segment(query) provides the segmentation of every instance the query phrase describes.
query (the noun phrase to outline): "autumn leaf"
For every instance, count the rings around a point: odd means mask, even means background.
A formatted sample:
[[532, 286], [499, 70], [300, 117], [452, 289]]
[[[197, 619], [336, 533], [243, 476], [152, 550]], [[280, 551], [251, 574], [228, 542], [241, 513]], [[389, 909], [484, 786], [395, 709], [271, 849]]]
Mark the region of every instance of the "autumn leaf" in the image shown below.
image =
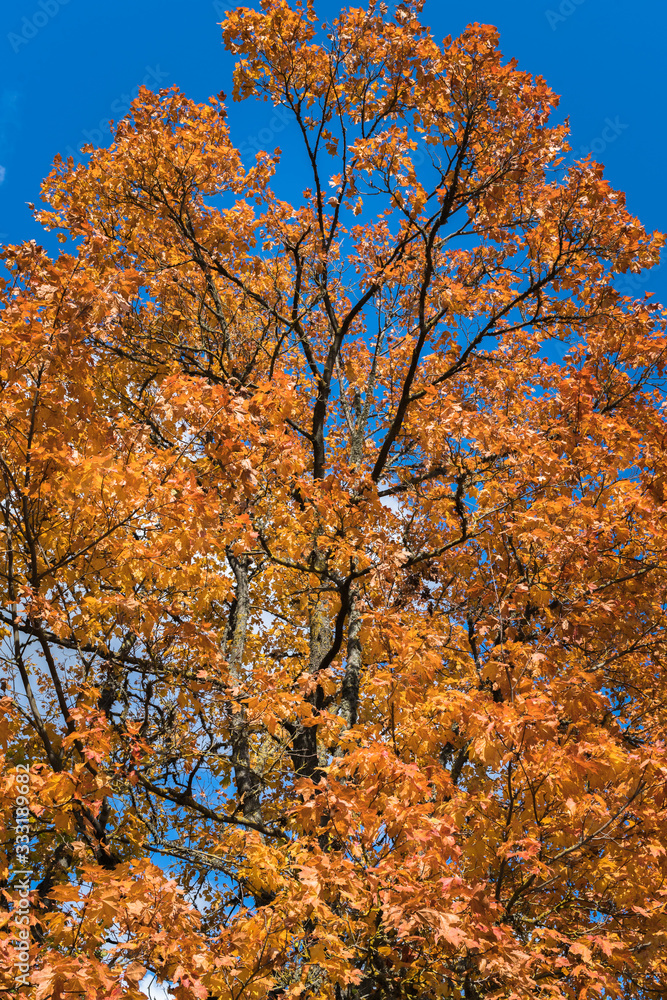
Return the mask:
[[645, 231], [595, 163], [563, 164], [568, 128], [551, 117], [558, 100], [546, 83], [501, 56], [496, 28], [476, 23], [439, 43], [422, 20], [420, 2], [344, 9], [325, 26], [313, 1], [265, 0], [257, 9], [233, 8], [222, 21], [223, 42], [236, 56], [234, 99], [262, 98], [294, 117], [304, 172], [296, 189], [275, 149], [244, 165], [219, 97], [198, 104], [173, 88], [155, 95], [143, 88], [111, 142], [74, 169], [58, 158], [44, 184], [40, 222], [73, 249], [53, 259], [33, 241], [5, 249], [0, 315], [2, 755], [2, 990], [12, 993], [17, 959], [15, 878], [29, 856], [31, 974], [37, 1000], [69, 996], [139, 1000], [146, 975], [180, 1000], [492, 998], [662, 997], [667, 984], [667, 550], [664, 308], [617, 291], [616, 275], [657, 265], [665, 237]]

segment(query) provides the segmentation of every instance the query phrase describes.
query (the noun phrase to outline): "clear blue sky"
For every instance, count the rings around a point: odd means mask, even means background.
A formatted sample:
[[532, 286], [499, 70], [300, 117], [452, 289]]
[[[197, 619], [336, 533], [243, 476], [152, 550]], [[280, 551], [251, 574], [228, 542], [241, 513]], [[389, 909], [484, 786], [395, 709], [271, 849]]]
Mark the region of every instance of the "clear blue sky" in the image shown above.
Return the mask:
[[[54, 250], [56, 245], [33, 221], [26, 203], [39, 199], [39, 186], [56, 153], [75, 153], [87, 139], [97, 144], [109, 142], [108, 120], [121, 118], [140, 82], [154, 89], [175, 85], [199, 101], [222, 90], [230, 94], [233, 58], [222, 49], [218, 24], [227, 5], [224, 0], [13, 0], [0, 6], [0, 243], [33, 238]], [[472, 20], [499, 26], [503, 54], [518, 59], [520, 68], [541, 74], [562, 99], [559, 114], [570, 117], [576, 152], [594, 151], [614, 186], [626, 191], [629, 207], [649, 229], [667, 230], [667, 188], [664, 177], [667, 143], [666, 75], [667, 55], [667, 3], [661, 0], [456, 0], [427, 0], [422, 16], [438, 38], [459, 32]], [[230, 121], [236, 142], [251, 148], [253, 140], [289, 147], [289, 130], [276, 120], [268, 106], [230, 103]], [[648, 288], [667, 301], [667, 264], [646, 279]], [[333, 0], [316, 0], [316, 9], [325, 17], [332, 17], [341, 5]]]

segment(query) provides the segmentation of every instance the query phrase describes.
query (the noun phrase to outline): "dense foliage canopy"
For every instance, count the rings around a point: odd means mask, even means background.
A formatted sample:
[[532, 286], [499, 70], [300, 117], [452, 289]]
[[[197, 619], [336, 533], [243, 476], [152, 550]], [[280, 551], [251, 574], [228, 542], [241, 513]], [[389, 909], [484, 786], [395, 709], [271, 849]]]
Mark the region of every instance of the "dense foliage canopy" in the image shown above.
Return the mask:
[[25, 864], [14, 808], [30, 768], [31, 941], [34, 997], [139, 998], [147, 971], [179, 998], [382, 1000], [667, 997], [667, 425], [664, 412], [665, 315], [650, 299], [623, 295], [621, 280], [657, 263], [663, 236], [646, 233], [591, 160], [568, 164], [567, 126], [550, 122], [557, 99], [547, 85], [502, 59], [495, 29], [477, 24], [439, 45], [420, 21], [421, 3], [344, 10], [332, 25], [319, 24], [314, 6], [263, 0], [260, 10], [236, 9], [222, 23], [224, 42], [237, 56], [234, 99], [261, 98], [290, 112], [307, 171], [294, 198], [277, 149], [244, 163], [230, 136], [221, 97], [199, 106], [174, 89], [140, 95], [109, 149], [89, 149], [85, 164], [57, 161], [44, 186], [42, 221], [64, 244], [56, 260], [34, 243], [6, 248], [0, 322], [2, 574], [2, 977], [11, 993], [20, 957], [13, 872]]

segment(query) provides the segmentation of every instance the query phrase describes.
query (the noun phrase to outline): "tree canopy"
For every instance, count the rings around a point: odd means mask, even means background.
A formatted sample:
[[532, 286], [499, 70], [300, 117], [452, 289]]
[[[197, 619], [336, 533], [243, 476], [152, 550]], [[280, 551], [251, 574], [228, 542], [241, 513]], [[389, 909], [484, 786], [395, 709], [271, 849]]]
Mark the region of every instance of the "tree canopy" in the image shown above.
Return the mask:
[[148, 972], [181, 1000], [325, 1000], [652, 998], [667, 996], [667, 426], [664, 413], [665, 313], [651, 298], [622, 295], [618, 279], [656, 265], [664, 238], [645, 231], [592, 159], [568, 163], [568, 125], [554, 123], [555, 93], [500, 54], [496, 29], [478, 23], [439, 43], [420, 20], [421, 3], [344, 10], [329, 26], [319, 22], [314, 5], [262, 0], [261, 9], [233, 9], [222, 22], [224, 44], [237, 55], [233, 99], [260, 98], [290, 114], [305, 167], [293, 199], [278, 148], [243, 163], [226, 123], [223, 95], [198, 105], [175, 89], [141, 92], [108, 149], [88, 148], [84, 164], [56, 159], [37, 218], [64, 244], [57, 258], [32, 242], [5, 248], [0, 322], [2, 574], [2, 985], [12, 993], [18, 952], [12, 872], [26, 861], [17, 847], [15, 802], [29, 767], [32, 970], [35, 998], [139, 998]]

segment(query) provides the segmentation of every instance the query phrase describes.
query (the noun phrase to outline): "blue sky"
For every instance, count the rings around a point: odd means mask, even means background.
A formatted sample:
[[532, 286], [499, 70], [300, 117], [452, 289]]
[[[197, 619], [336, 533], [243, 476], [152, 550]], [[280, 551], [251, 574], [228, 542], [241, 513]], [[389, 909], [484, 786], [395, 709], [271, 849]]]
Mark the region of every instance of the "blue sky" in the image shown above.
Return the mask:
[[[83, 143], [105, 144], [109, 141], [108, 120], [121, 118], [142, 81], [152, 89], [177, 85], [189, 96], [201, 101], [222, 90], [230, 94], [233, 59], [222, 47], [218, 22], [227, 6], [225, 0], [127, 0], [15, 0], [0, 7], [0, 243], [33, 238], [55, 252], [56, 244], [33, 221], [26, 203], [39, 200], [39, 186], [57, 152], [75, 154]], [[592, 149], [614, 186], [626, 191], [629, 207], [649, 229], [667, 229], [667, 189], [663, 178], [667, 139], [667, 103], [664, 95], [667, 54], [667, 4], [660, 0], [469, 0], [426, 0], [423, 16], [438, 38], [459, 32], [472, 20], [499, 26], [503, 54], [518, 59], [520, 68], [541, 74], [562, 99], [559, 114], [570, 116], [574, 149], [582, 154]], [[267, 105], [230, 103], [230, 124], [237, 145], [288, 145], [290, 130]], [[667, 299], [667, 265], [643, 280], [663, 301]], [[316, 0], [316, 9], [325, 17], [334, 15], [341, 5], [333, 0]]]

